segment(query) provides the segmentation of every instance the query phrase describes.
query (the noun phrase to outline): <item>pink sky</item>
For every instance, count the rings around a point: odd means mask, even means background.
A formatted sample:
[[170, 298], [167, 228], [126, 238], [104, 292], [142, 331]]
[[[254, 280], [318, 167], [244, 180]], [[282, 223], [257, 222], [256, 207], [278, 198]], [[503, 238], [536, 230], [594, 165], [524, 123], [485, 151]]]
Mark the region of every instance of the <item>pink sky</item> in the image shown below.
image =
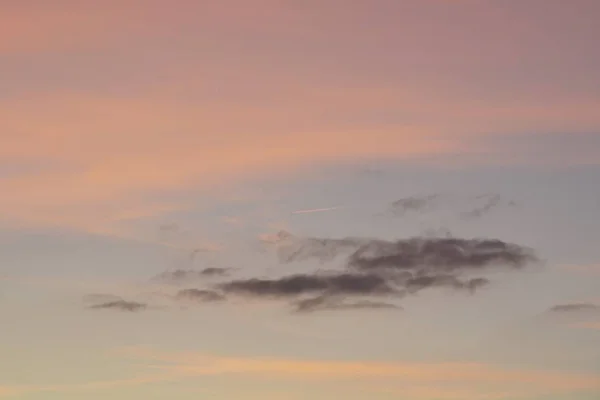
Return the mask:
[[[107, 265], [118, 270], [115, 287], [135, 288], [125, 278], [131, 272], [146, 273], [189, 244], [211, 248], [210, 262], [240, 262], [252, 270], [276, 262], [257, 258], [253, 240], [280, 228], [304, 230], [318, 237], [336, 232], [400, 237], [444, 216], [392, 225], [389, 220], [368, 218], [360, 213], [398, 192], [453, 182], [459, 195], [500, 178], [507, 191], [544, 200], [538, 208], [526, 202], [515, 221], [506, 216], [461, 230], [486, 237], [500, 231], [554, 251], [551, 265], [598, 265], [591, 240], [594, 236], [594, 175], [600, 160], [600, 23], [600, 0], [577, 0], [5, 0], [0, 5], [0, 233], [15, 240], [0, 236], [8, 276], [16, 271], [22, 276], [1, 281], [26, 301], [0, 304], [15, 323], [5, 350], [31, 349], [16, 363], [25, 369], [30, 365], [39, 379], [0, 382], [0, 396], [37, 400], [46, 394], [87, 393], [101, 387], [122, 398], [148, 398], [155, 382], [166, 397], [198, 398], [194, 379], [206, 379], [205, 348], [159, 350], [179, 341], [181, 331], [211, 319], [229, 333], [202, 339], [221, 345], [247, 331], [260, 339], [239, 351], [279, 352], [266, 361], [241, 354], [215, 355], [219, 366], [241, 385], [252, 385], [254, 373], [275, 381], [268, 391], [261, 385], [246, 391], [211, 380], [203, 382], [223, 398], [287, 398], [275, 387], [288, 381], [302, 391], [302, 379], [320, 376], [326, 381], [307, 388], [306, 396], [349, 394], [348, 400], [396, 398], [400, 395], [416, 399], [459, 398], [467, 400], [524, 397], [560, 391], [552, 400], [563, 400], [580, 391], [598, 393], [597, 368], [578, 375], [575, 361], [560, 371], [545, 370], [543, 356], [532, 350], [531, 368], [513, 369], [485, 361], [487, 348], [477, 348], [477, 367], [447, 367], [442, 356], [423, 367], [409, 360], [378, 361], [352, 352], [374, 346], [371, 333], [351, 316], [310, 320], [307, 337], [319, 337], [343, 326], [352, 331], [345, 340], [316, 344], [320, 350], [346, 345], [347, 361], [315, 357], [304, 359], [288, 354], [307, 345], [295, 336], [277, 336], [270, 331], [270, 311], [248, 320], [243, 307], [234, 316], [210, 309], [197, 320], [167, 311], [157, 321], [143, 314], [138, 325], [110, 313], [106, 323], [73, 306], [72, 295], [86, 285], [58, 272], [75, 265], [100, 271]], [[418, 337], [409, 349], [429, 354], [431, 344], [460, 339], [462, 317], [475, 340], [483, 334], [477, 319], [497, 328], [495, 317], [534, 309], [515, 306], [521, 300], [562, 302], [574, 298], [578, 284], [586, 297], [593, 282], [575, 269], [555, 268], [531, 296], [523, 283], [503, 298], [494, 286], [482, 304], [494, 309], [476, 318], [461, 314], [437, 331], [426, 324], [449, 311], [434, 300], [425, 297], [423, 309], [430, 317], [408, 317]], [[120, 357], [105, 357], [141, 326], [159, 334], [151, 360], [174, 363], [166, 372], [182, 381], [172, 393], [144, 362], [143, 375]], [[93, 240], [70, 251], [45, 243], [32, 233], [51, 229]], [[106, 326], [111, 328], [108, 340], [85, 344], [83, 353], [59, 341], [77, 339], [74, 326], [88, 331], [87, 341]], [[393, 165], [396, 173], [387, 181], [374, 173], [368, 183], [348, 170], [372, 164]], [[59, 371], [42, 367], [56, 357], [52, 349], [64, 349], [74, 379], [54, 378]], [[384, 342], [398, 335], [409, 341], [403, 322], [374, 319]], [[154, 235], [160, 222], [172, 223], [174, 235], [186, 236], [187, 243], [161, 243]], [[49, 314], [63, 320], [47, 346], [40, 335]], [[335, 382], [365, 374], [364, 393]], [[569, 335], [597, 333], [597, 318], [574, 322], [588, 328]], [[223, 243], [208, 235], [221, 229], [238, 239]], [[397, 179], [415, 166], [432, 169], [427, 173]], [[491, 341], [495, 357], [515, 347]], [[0, 377], [14, 369], [0, 357]], [[37, 285], [56, 272], [57, 286]], [[573, 353], [558, 347], [551, 355], [558, 358]], [[68, 239], [51, 232], [47, 243]], [[452, 390], [438, 383], [450, 374]], [[409, 383], [402, 388], [389, 381], [397, 378]], [[135, 258], [146, 251], [161, 255]], [[13, 257], [11, 251], [23, 248], [25, 253]], [[77, 358], [89, 351], [91, 362]], [[189, 363], [185, 353], [199, 356]], [[99, 266], [104, 257], [116, 257]]]

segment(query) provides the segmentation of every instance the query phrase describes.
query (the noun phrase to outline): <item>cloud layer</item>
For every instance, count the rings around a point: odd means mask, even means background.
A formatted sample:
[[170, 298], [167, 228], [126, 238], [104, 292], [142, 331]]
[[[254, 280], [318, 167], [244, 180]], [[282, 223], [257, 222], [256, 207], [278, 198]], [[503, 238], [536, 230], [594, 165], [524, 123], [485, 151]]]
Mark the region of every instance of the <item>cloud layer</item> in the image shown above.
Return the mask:
[[[191, 303], [216, 303], [232, 298], [248, 298], [287, 302], [295, 312], [308, 312], [324, 310], [381, 309], [399, 309], [398, 301], [408, 295], [414, 295], [425, 290], [441, 289], [474, 294], [492, 283], [487, 273], [493, 271], [517, 271], [538, 261], [535, 251], [527, 247], [499, 239], [421, 236], [392, 240], [364, 237], [327, 238], [298, 236], [283, 230], [273, 234], [259, 236], [262, 243], [269, 248], [274, 249], [281, 263], [288, 263], [316, 261], [322, 265], [336, 261], [330, 268], [273, 277], [260, 276], [240, 278], [229, 278], [232, 269], [212, 267], [203, 269], [177, 269], [164, 272], [152, 278], [153, 282], [179, 285], [182, 289], [173, 294], [164, 293], [163, 298]], [[91, 308], [104, 308], [131, 311], [141, 311], [147, 304], [126, 301], [117, 297], [100, 299]], [[413, 204], [407, 207], [421, 207], [420, 202]]]

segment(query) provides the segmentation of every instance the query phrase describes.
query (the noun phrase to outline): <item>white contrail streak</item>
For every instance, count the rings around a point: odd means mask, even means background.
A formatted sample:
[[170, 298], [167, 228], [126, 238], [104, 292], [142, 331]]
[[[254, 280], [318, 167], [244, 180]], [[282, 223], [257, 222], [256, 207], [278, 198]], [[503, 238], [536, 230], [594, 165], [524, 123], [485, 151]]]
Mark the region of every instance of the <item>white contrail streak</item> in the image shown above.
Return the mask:
[[312, 213], [330, 211], [335, 210], [339, 208], [339, 207], [335, 206], [337, 207], [322, 208], [314, 209], [301, 210], [293, 211], [292, 214], [301, 214]]

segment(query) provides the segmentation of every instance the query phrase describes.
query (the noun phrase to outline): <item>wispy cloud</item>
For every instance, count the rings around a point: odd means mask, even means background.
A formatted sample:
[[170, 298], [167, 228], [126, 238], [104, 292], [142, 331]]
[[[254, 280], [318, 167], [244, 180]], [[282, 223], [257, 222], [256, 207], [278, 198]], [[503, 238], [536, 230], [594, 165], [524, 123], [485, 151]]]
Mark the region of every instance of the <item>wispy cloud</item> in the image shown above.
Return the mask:
[[196, 302], [206, 303], [210, 303], [225, 300], [225, 296], [218, 292], [211, 290], [192, 289], [185, 289], [181, 290], [177, 293], [176, 298], [180, 300], [188, 300]]
[[200, 270], [190, 269], [181, 269], [169, 270], [161, 273], [152, 278], [150, 281], [174, 284], [183, 283], [189, 283], [195, 280], [205, 280], [209, 278], [222, 277], [228, 276], [231, 272], [231, 268], [209, 267]]
[[556, 313], [572, 313], [581, 312], [596, 311], [600, 311], [600, 306], [595, 304], [589, 303], [572, 303], [570, 304], [562, 304], [554, 306], [550, 309], [551, 312]]
[[323, 295], [317, 297], [300, 300], [294, 303], [295, 309], [296, 312], [303, 313], [328, 310], [402, 310], [402, 307], [396, 304], [387, 302], [368, 300], [356, 300], [348, 302], [341, 298], [333, 296], [327, 296]]
[[475, 200], [482, 203], [476, 205], [470, 210], [461, 212], [460, 216], [464, 219], [470, 220], [480, 218], [489, 213], [496, 208], [500, 207], [504, 202], [508, 206], [513, 206], [517, 203], [510, 201], [505, 202], [503, 198], [498, 194], [487, 194], [483, 195], [476, 196]]
[[438, 193], [425, 195], [404, 197], [394, 201], [390, 205], [386, 214], [398, 217], [406, 216], [410, 214], [423, 214], [446, 209], [450, 210], [463, 220], [472, 220], [481, 218], [490, 213], [494, 210], [501, 207], [512, 207], [517, 204], [513, 201], [504, 199], [500, 194], [494, 193], [490, 193], [473, 196], [460, 196]]
[[148, 307], [148, 304], [142, 303], [120, 299], [120, 300], [109, 301], [100, 303], [89, 306], [90, 309], [112, 309], [121, 311], [134, 312], [142, 311]]
[[290, 213], [292, 214], [303, 214], [316, 213], [330, 211], [336, 210], [340, 208], [341, 207], [335, 206], [337, 207], [321, 208], [309, 209], [297, 210]]

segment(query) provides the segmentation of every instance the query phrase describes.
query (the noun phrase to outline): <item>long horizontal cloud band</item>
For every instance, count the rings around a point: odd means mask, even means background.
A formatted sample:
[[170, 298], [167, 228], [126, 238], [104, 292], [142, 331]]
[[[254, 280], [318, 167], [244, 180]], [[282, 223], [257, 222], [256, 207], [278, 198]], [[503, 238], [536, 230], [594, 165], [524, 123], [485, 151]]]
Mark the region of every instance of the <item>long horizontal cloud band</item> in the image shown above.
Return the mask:
[[[298, 237], [282, 230], [274, 236], [261, 238], [267, 243], [275, 245], [281, 261], [285, 263], [310, 260], [330, 261], [343, 254], [347, 255], [342, 270], [321, 271], [295, 274], [276, 278], [259, 277], [228, 280], [206, 284], [204, 288], [184, 288], [171, 298], [175, 300], [208, 303], [220, 302], [232, 296], [250, 297], [271, 300], [289, 300], [295, 311], [304, 312], [323, 310], [384, 309], [401, 309], [400, 305], [390, 302], [426, 289], [443, 288], [473, 293], [492, 282], [482, 275], [492, 268], [508, 270], [518, 270], [538, 260], [533, 250], [523, 246], [496, 239], [482, 239], [415, 237], [392, 241], [368, 238], [344, 238], [340, 239], [305, 237]], [[201, 271], [189, 270], [166, 271], [153, 279], [169, 283], [198, 283], [198, 279], [214, 277], [227, 278], [227, 269], [210, 268]], [[145, 305], [120, 299], [109, 299], [91, 308], [110, 308], [128, 311], [140, 311]], [[386, 301], [370, 299], [372, 296]]]
[[[396, 304], [367, 299], [363, 297], [385, 297], [388, 301], [431, 288], [448, 288], [454, 290], [462, 290], [473, 293], [491, 282], [485, 277], [471, 277], [472, 272], [482, 274], [492, 267], [511, 270], [519, 269], [537, 260], [535, 253], [529, 248], [495, 239], [434, 238], [416, 237], [394, 241], [363, 238], [328, 239], [324, 238], [298, 237], [283, 231], [268, 239], [268, 243], [277, 245], [279, 257], [283, 263], [314, 259], [324, 262], [332, 260], [338, 255], [346, 253], [347, 257], [343, 271], [318, 272], [297, 274], [276, 278], [261, 278], [235, 279], [212, 285], [211, 290], [189, 289], [180, 291], [178, 297], [208, 302], [228, 296], [239, 296], [269, 299], [290, 299], [296, 311], [304, 312], [320, 310], [347, 309], [382, 309], [401, 308]], [[364, 298], [347, 303], [345, 298]]]

